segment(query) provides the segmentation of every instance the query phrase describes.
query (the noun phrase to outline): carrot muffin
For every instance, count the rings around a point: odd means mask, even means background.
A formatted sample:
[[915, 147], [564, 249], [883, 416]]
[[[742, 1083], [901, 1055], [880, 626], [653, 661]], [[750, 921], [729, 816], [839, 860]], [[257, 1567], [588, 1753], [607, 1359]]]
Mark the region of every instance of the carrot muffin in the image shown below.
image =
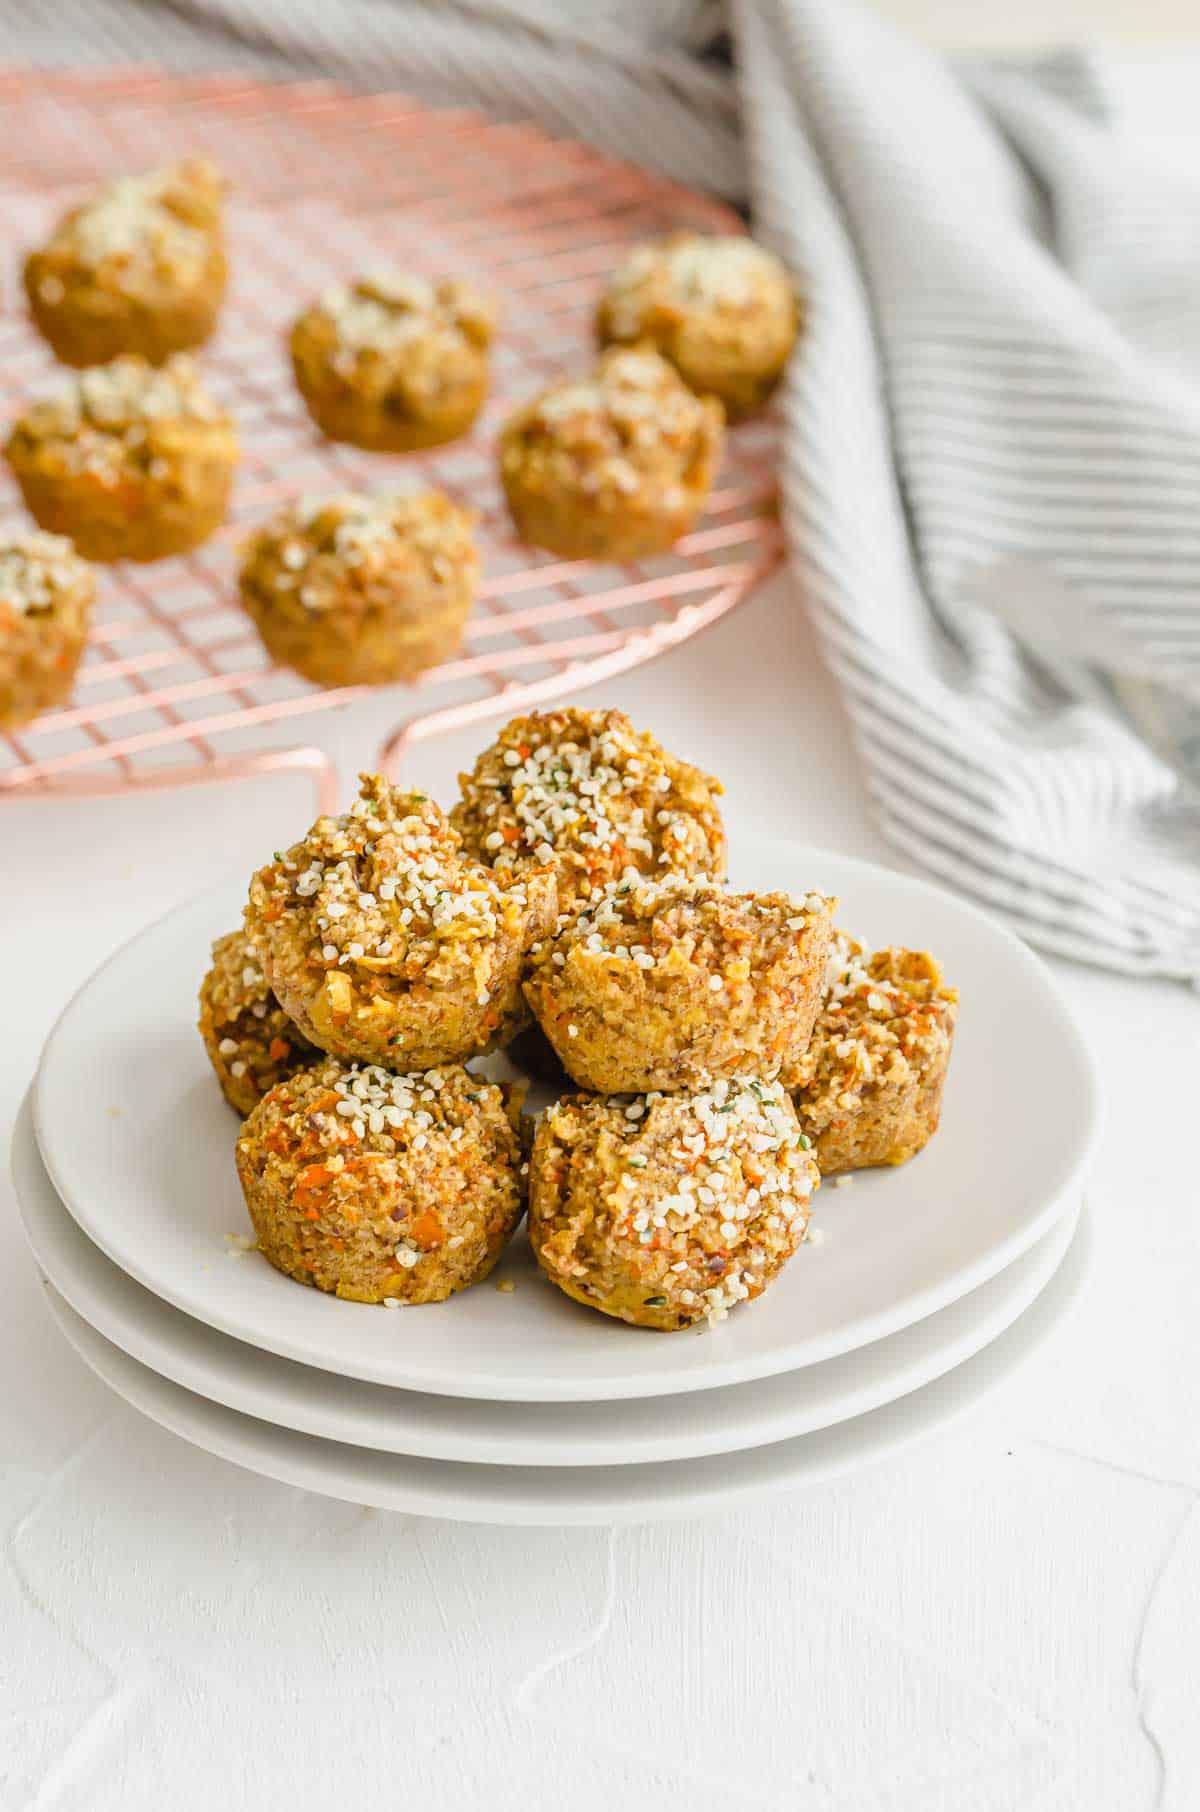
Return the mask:
[[957, 1014], [958, 992], [944, 985], [938, 963], [927, 953], [892, 947], [867, 955], [859, 942], [837, 933], [828, 993], [806, 1053], [782, 1075], [825, 1175], [871, 1166], [902, 1164], [922, 1149], [937, 1129]]
[[349, 285], [331, 288], [299, 317], [291, 332], [290, 349], [296, 383], [315, 424], [330, 438], [373, 450], [406, 451], [437, 445], [460, 436], [471, 426], [485, 399], [488, 386], [488, 352], [494, 329], [493, 306], [468, 283], [447, 279], [433, 284], [417, 277], [388, 272], [366, 276]]
[[438, 491], [409, 496], [348, 494], [285, 506], [245, 547], [239, 578], [242, 601], [272, 657], [322, 686], [371, 685], [411, 679], [457, 651], [478, 583], [479, 561], [472, 533], [473, 518]]
[[797, 898], [783, 894], [730, 894], [714, 882], [672, 876], [616, 882], [576, 917], [566, 919], [556, 935], [536, 945], [525, 997], [565, 1069], [579, 1086], [601, 1093], [688, 1090], [713, 1077], [775, 1077], [782, 1063], [796, 1064], [807, 1047], [824, 989], [835, 902], [816, 892]]
[[555, 382], [508, 419], [500, 440], [500, 474], [520, 539], [569, 558], [632, 559], [666, 551], [691, 528], [703, 510], [720, 457], [723, 439], [723, 410], [715, 398], [694, 396], [669, 364], [650, 348], [614, 349], [603, 356], [590, 378]]
[[438, 1302], [488, 1276], [522, 1214], [521, 1144], [502, 1091], [455, 1065], [414, 1074], [393, 1074], [375, 1066], [349, 1066], [327, 1057], [278, 1084], [255, 1108], [242, 1130], [236, 1152], [239, 1176], [260, 1250], [274, 1267], [300, 1282], [355, 1302], [413, 1304]]
[[683, 231], [637, 249], [609, 281], [598, 306], [597, 327], [601, 344], [650, 342], [669, 361], [694, 391], [719, 397], [732, 418], [758, 407], [776, 386], [796, 342], [799, 313], [795, 289], [785, 267], [774, 255], [744, 236], [705, 236]]
[[31, 514], [43, 528], [69, 536], [83, 556], [98, 561], [149, 561], [186, 551], [204, 542], [224, 519], [238, 448], [234, 421], [207, 394], [190, 359], [178, 354], [157, 370], [141, 357], [124, 357], [84, 372], [55, 398], [33, 404], [12, 428], [5, 451]]
[[212, 947], [212, 964], [201, 985], [199, 1029], [224, 1097], [239, 1114], [246, 1117], [271, 1088], [321, 1056], [285, 1015], [268, 984], [256, 954], [243, 929], [238, 929], [216, 940]]
[[0, 731], [13, 730], [69, 696], [87, 637], [95, 593], [94, 574], [65, 538], [37, 532], [0, 538]]
[[514, 718], [477, 760], [471, 773], [460, 775], [461, 799], [450, 815], [469, 852], [499, 872], [521, 874], [548, 862], [556, 868], [560, 912], [574, 911], [614, 881], [630, 876], [674, 873], [720, 877], [725, 869], [726, 837], [716, 800], [723, 790], [719, 781], [667, 752], [648, 732], [637, 732], [623, 712], [566, 709]]
[[498, 876], [463, 853], [460, 839], [436, 804], [424, 794], [400, 791], [379, 776], [363, 775], [359, 796], [345, 815], [319, 818], [305, 838], [254, 875], [245, 922], [271, 987], [286, 1013], [312, 1043], [336, 1056], [411, 1070], [464, 1059], [508, 1041], [528, 1018], [519, 983], [526, 951], [555, 921], [555, 882], [550, 868], [534, 868], [519, 877]]
[[114, 181], [62, 217], [45, 245], [28, 255], [23, 280], [33, 321], [62, 362], [80, 367], [106, 363], [125, 353], [138, 353], [153, 364], [205, 342], [213, 330], [225, 290], [227, 270], [222, 237], [223, 181], [216, 167], [204, 159], [176, 161], [146, 174]]
[[574, 1299], [626, 1322], [667, 1331], [723, 1318], [731, 1306], [760, 1295], [804, 1238], [819, 1174], [787, 1095], [779, 1084], [753, 1079], [723, 1079], [691, 1092], [605, 1100], [582, 1096], [564, 1098], [545, 1113], [537, 1130], [530, 1167], [529, 1233], [534, 1252], [550, 1280]]

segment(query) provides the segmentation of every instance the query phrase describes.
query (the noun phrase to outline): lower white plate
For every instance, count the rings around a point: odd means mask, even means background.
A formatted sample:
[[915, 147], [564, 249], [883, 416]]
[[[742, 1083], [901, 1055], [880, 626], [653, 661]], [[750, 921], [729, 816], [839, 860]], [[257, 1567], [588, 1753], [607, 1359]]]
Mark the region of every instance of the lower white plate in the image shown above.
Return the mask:
[[223, 1335], [174, 1309], [129, 1278], [87, 1239], [58, 1197], [38, 1153], [28, 1100], [19, 1117], [13, 1144], [13, 1174], [25, 1229], [35, 1258], [55, 1289], [83, 1319], [128, 1355], [197, 1395], [286, 1428], [387, 1453], [500, 1465], [578, 1466], [660, 1462], [740, 1450], [812, 1432], [892, 1402], [947, 1372], [981, 1350], [1024, 1312], [1053, 1276], [1071, 1242], [1078, 1213], [1074, 1206], [1036, 1246], [987, 1283], [914, 1326], [843, 1357], [764, 1380], [680, 1397], [578, 1405], [493, 1403], [433, 1396], [362, 1383], [275, 1357]]
[[827, 1429], [731, 1455], [621, 1467], [531, 1467], [473, 1464], [378, 1453], [273, 1426], [190, 1393], [108, 1343], [47, 1284], [47, 1300], [65, 1335], [86, 1363], [122, 1397], [157, 1423], [222, 1458], [291, 1485], [366, 1506], [462, 1521], [545, 1526], [630, 1523], [715, 1512], [774, 1491], [800, 1488], [875, 1461], [946, 1426], [1011, 1377], [1046, 1342], [1083, 1291], [1091, 1255], [1091, 1228], [1085, 1211], [1062, 1265], [1030, 1308], [988, 1347], [940, 1379], [892, 1403]]

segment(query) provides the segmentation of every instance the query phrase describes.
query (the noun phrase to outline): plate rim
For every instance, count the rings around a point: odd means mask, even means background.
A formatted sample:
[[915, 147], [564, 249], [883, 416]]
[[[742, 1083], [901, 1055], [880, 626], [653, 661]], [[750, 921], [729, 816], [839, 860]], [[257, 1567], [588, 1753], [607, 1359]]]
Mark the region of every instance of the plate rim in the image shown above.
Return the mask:
[[[1100, 1131], [1101, 1090], [1094, 1058], [1052, 972], [1042, 958], [1011, 931], [980, 908], [937, 883], [881, 863], [745, 827], [732, 838], [735, 854], [740, 844], [768, 846], [816, 869], [822, 861], [835, 863], [869, 883], [880, 874], [916, 896], [933, 898], [971, 921], [984, 937], [999, 940], [1036, 982], [1074, 1056], [1082, 1093], [1082, 1128], [1075, 1153], [1063, 1155], [1034, 1216], [957, 1271], [823, 1336], [798, 1340], [752, 1358], [711, 1360], [702, 1372], [665, 1373], [660, 1379], [622, 1372], [588, 1378], [585, 1385], [546, 1373], [517, 1383], [478, 1370], [466, 1378], [359, 1361], [353, 1375], [365, 1381], [435, 1395], [505, 1401], [592, 1401], [671, 1396], [775, 1375], [854, 1351], [922, 1320], [997, 1275], [1052, 1228], [1073, 1190], [1081, 1190]], [[150, 1292], [224, 1334], [298, 1363], [346, 1376], [346, 1367], [331, 1357], [323, 1358], [284, 1331], [259, 1327], [253, 1334], [211, 1304], [201, 1308], [176, 1281], [159, 1279], [111, 1237], [104, 1223], [66, 1184], [47, 1133], [46, 1079], [74, 1012], [89, 990], [148, 935], [243, 883], [234, 875], [158, 915], [127, 938], [79, 984], [58, 1014], [44, 1044], [33, 1083], [34, 1125], [38, 1147], [55, 1190], [83, 1232], [119, 1267]]]
[[[826, 1364], [853, 1367], [868, 1350], [880, 1359], [889, 1343], [906, 1343], [915, 1350], [892, 1356], [892, 1374], [844, 1386], [835, 1407], [791, 1409], [779, 1404], [752, 1410], [746, 1439], [745, 1395], [821, 1371], [821, 1366], [692, 1394], [701, 1399], [741, 1392], [744, 1402], [722, 1405], [735, 1415], [679, 1434], [659, 1428], [651, 1438], [638, 1430], [634, 1451], [619, 1416], [629, 1403], [655, 1407], [657, 1398], [554, 1405], [433, 1397], [344, 1378], [334, 1385], [330, 1374], [252, 1348], [150, 1294], [87, 1239], [57, 1195], [37, 1149], [28, 1094], [18, 1112], [10, 1158], [18, 1208], [31, 1252], [41, 1273], [80, 1318], [123, 1353], [183, 1389], [242, 1414], [308, 1435], [382, 1453], [473, 1463], [555, 1468], [646, 1464], [735, 1453], [822, 1430], [902, 1399], [983, 1351], [1034, 1303], [1065, 1260], [1083, 1204], [1069, 1206], [1045, 1236], [1003, 1272], [920, 1323]], [[610, 1426], [593, 1434], [589, 1451], [568, 1447], [559, 1458], [548, 1437], [528, 1428], [508, 1437], [476, 1430], [442, 1434], [436, 1421], [408, 1425], [404, 1441], [383, 1441], [336, 1427], [340, 1403], [305, 1398], [304, 1386], [310, 1379], [325, 1396], [385, 1391], [390, 1402], [418, 1396], [428, 1406], [451, 1403], [494, 1415], [570, 1408], [573, 1422], [608, 1418]], [[148, 1334], [141, 1333], [138, 1300], [113, 1301], [113, 1282], [150, 1299], [158, 1326]], [[1024, 1263], [1030, 1268], [997, 1303], [978, 1305], [972, 1320], [971, 1301]], [[932, 1354], [921, 1350], [920, 1332], [941, 1314], [955, 1319]], [[100, 1269], [64, 1248], [49, 1197], [83, 1249]], [[287, 1368], [289, 1396], [280, 1394], [258, 1371], [264, 1357], [269, 1368]], [[217, 1343], [217, 1369], [202, 1350], [182, 1353], [170, 1343], [175, 1333], [195, 1347]], [[472, 1441], [484, 1451], [466, 1451]]]
[[[380, 1454], [265, 1424], [185, 1390], [129, 1357], [71, 1310], [48, 1282], [44, 1287], [48, 1310], [76, 1354], [120, 1399], [182, 1440], [259, 1476], [342, 1501], [445, 1520], [515, 1526], [616, 1526], [725, 1512], [774, 1492], [799, 1491], [884, 1461], [902, 1450], [944, 1432], [984, 1403], [1029, 1364], [1069, 1319], [1085, 1290], [1094, 1258], [1094, 1221], [1085, 1207], [1062, 1263], [1038, 1298], [996, 1341], [951, 1371], [899, 1400], [823, 1430], [744, 1451], [727, 1467], [728, 1454], [629, 1469], [504, 1467]], [[568, 1499], [562, 1483], [609, 1481], [643, 1487], [604, 1499], [578, 1490]], [[359, 1482], [349, 1483], [332, 1470], [350, 1456]], [[503, 1475], [525, 1492], [502, 1493]], [[263, 1464], [263, 1445], [274, 1449], [270, 1467]], [[389, 1473], [409, 1482], [381, 1484]], [[546, 1494], [545, 1485], [558, 1486], [557, 1499]], [[199, 1434], [197, 1424], [208, 1424], [208, 1439]], [[467, 1481], [480, 1488], [472, 1499]]]

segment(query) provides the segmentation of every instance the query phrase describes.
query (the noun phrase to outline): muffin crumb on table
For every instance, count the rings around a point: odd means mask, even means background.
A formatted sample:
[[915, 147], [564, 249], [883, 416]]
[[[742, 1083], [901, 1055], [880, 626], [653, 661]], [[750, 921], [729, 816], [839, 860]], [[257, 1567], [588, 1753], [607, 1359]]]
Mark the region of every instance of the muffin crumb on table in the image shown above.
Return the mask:
[[693, 391], [718, 397], [733, 419], [761, 406], [777, 384], [798, 337], [799, 309], [794, 284], [778, 257], [745, 236], [706, 236], [683, 231], [637, 248], [608, 281], [597, 308], [597, 331], [602, 345], [649, 343], [671, 363]]
[[828, 992], [806, 1052], [782, 1074], [825, 1175], [905, 1162], [923, 1148], [937, 1130], [957, 1016], [958, 992], [943, 983], [940, 967], [930, 954], [891, 946], [869, 955], [858, 941], [839, 933], [835, 939]]
[[0, 535], [0, 732], [13, 730], [69, 696], [87, 639], [96, 590], [94, 573], [65, 537], [39, 532]]
[[519, 980], [526, 950], [555, 921], [554, 873], [543, 865], [519, 877], [500, 877], [464, 854], [459, 836], [430, 797], [397, 789], [380, 777], [363, 775], [359, 796], [346, 814], [318, 819], [305, 838], [258, 872], [252, 880], [245, 922], [270, 984], [285, 1010], [313, 1044], [343, 1058], [378, 1062], [405, 1069], [462, 1060], [506, 1042], [528, 1019]]
[[632, 1324], [671, 1332], [701, 1320], [720, 1321], [735, 1304], [758, 1297], [803, 1241], [820, 1174], [786, 1093], [778, 1083], [740, 1077], [682, 1093], [609, 1098], [567, 1096], [545, 1112], [535, 1137], [530, 1179], [529, 1234], [538, 1263], [559, 1289], [587, 1306]]
[[233, 419], [209, 396], [190, 357], [175, 355], [158, 369], [139, 356], [127, 356], [83, 372], [54, 397], [33, 403], [15, 423], [4, 449], [29, 511], [44, 529], [69, 536], [81, 554], [96, 561], [149, 561], [190, 550], [206, 540], [224, 519], [239, 447]]
[[227, 270], [222, 241], [223, 180], [216, 166], [204, 159], [187, 159], [110, 183], [61, 218], [46, 243], [25, 260], [24, 282], [32, 319], [62, 362], [80, 367], [103, 364], [123, 354], [137, 353], [153, 364], [203, 343], [213, 331], [225, 289]]
[[373, 685], [411, 679], [457, 652], [478, 585], [479, 559], [473, 536], [473, 517], [436, 490], [413, 495], [348, 493], [287, 504], [245, 543], [239, 577], [241, 600], [271, 656], [322, 686]]
[[447, 278], [435, 283], [404, 273], [378, 272], [329, 289], [300, 315], [292, 328], [289, 344], [296, 385], [314, 422], [329, 438], [373, 450], [402, 452], [435, 446], [462, 436], [472, 424], [486, 398], [489, 379], [488, 353], [494, 329], [495, 306], [469, 283]]
[[722, 453], [724, 413], [717, 399], [693, 395], [670, 364], [650, 347], [615, 348], [604, 354], [590, 377], [554, 382], [510, 416], [500, 438], [500, 476], [519, 537], [568, 558], [628, 560], [668, 551], [694, 524], [703, 510]]
[[259, 1248], [275, 1268], [318, 1289], [358, 1302], [430, 1303], [480, 1281], [492, 1270], [524, 1209], [520, 1177], [521, 1144], [503, 1091], [454, 1064], [415, 1074], [395, 1074], [375, 1066], [346, 1065], [329, 1056], [296, 1073], [266, 1094], [245, 1123], [237, 1146], [237, 1166]]

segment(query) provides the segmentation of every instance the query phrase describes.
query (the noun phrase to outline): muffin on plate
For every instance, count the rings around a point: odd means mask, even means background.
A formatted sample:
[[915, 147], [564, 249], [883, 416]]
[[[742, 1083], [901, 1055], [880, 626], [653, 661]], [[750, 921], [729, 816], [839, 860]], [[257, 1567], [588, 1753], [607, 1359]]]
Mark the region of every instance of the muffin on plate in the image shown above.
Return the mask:
[[809, 1045], [797, 1062], [786, 1065], [783, 1076], [825, 1176], [865, 1167], [902, 1164], [921, 1150], [937, 1130], [957, 1016], [958, 992], [944, 984], [939, 966], [930, 954], [891, 946], [869, 955], [858, 941], [837, 933], [832, 954], [829, 987]]
[[95, 593], [95, 576], [66, 538], [38, 533], [0, 535], [0, 732], [15, 729], [69, 696], [88, 633]]
[[667, 1331], [722, 1318], [733, 1305], [760, 1295], [804, 1239], [819, 1174], [787, 1095], [777, 1082], [726, 1078], [694, 1091], [607, 1099], [567, 1096], [546, 1112], [538, 1126], [530, 1166], [529, 1234], [537, 1260], [552, 1282], [581, 1303], [628, 1323]]
[[398, 789], [379, 776], [363, 775], [359, 796], [346, 814], [318, 819], [304, 839], [260, 870], [252, 880], [245, 924], [280, 1005], [311, 1043], [332, 1054], [407, 1070], [464, 1060], [508, 1041], [528, 1021], [519, 981], [527, 950], [555, 921], [555, 881], [549, 867], [532, 868], [519, 877], [501, 877], [464, 854], [459, 837], [436, 804], [427, 796]]
[[455, 1065], [411, 1075], [324, 1059], [281, 1082], [263, 1098], [243, 1126], [236, 1153], [239, 1176], [259, 1249], [272, 1265], [297, 1281], [356, 1302], [411, 1304], [439, 1302], [481, 1280], [492, 1270], [522, 1213], [522, 1149], [511, 1108], [501, 1090]]
[[434, 446], [457, 438], [471, 426], [486, 397], [489, 379], [489, 349], [494, 329], [494, 306], [468, 283], [447, 278], [435, 283], [403, 273], [381, 272], [329, 289], [298, 318], [290, 335], [290, 350], [296, 384], [314, 422], [329, 438], [373, 450], [401, 452]]
[[82, 555], [95, 561], [150, 561], [189, 550], [204, 542], [224, 519], [239, 448], [233, 419], [207, 394], [190, 359], [179, 354], [157, 369], [140, 357], [125, 357], [81, 373], [66, 390], [51, 399], [35, 403], [15, 422], [5, 452], [31, 514], [44, 529], [68, 536]]
[[536, 948], [525, 984], [525, 998], [563, 1066], [579, 1086], [602, 1094], [691, 1089], [714, 1077], [775, 1077], [784, 1063], [797, 1064], [808, 1045], [824, 987], [835, 902], [820, 894], [730, 894], [714, 882], [672, 876], [617, 882]]
[[375, 685], [413, 678], [457, 651], [478, 584], [479, 564], [471, 515], [436, 490], [417, 495], [345, 494], [287, 505], [245, 545], [239, 577], [241, 599], [271, 656], [319, 685]]
[[597, 309], [597, 331], [602, 344], [650, 343], [670, 362], [693, 391], [719, 398], [732, 418], [759, 407], [777, 385], [797, 339], [799, 312], [795, 288], [781, 260], [745, 236], [709, 236], [680, 232], [636, 249], [608, 282]]
[[216, 940], [212, 947], [212, 963], [201, 984], [199, 1030], [224, 1097], [241, 1116], [246, 1117], [271, 1088], [321, 1056], [286, 1016], [269, 987], [256, 953], [241, 927]]
[[569, 709], [514, 718], [478, 758], [471, 773], [460, 775], [461, 798], [450, 817], [470, 853], [499, 872], [517, 875], [550, 863], [557, 874], [559, 910], [568, 914], [628, 874], [658, 876], [668, 873], [720, 877], [725, 869], [726, 840], [717, 800], [723, 790], [719, 781], [667, 752], [650, 733], [636, 731], [623, 712]]
[[607, 351], [588, 378], [555, 382], [515, 412], [504, 426], [500, 442], [500, 475], [519, 538], [566, 557], [629, 560], [667, 551], [693, 526], [703, 510], [720, 458], [723, 441], [723, 409], [714, 398], [694, 396], [667, 361], [649, 347]]
[[204, 342], [212, 333], [224, 294], [227, 271], [222, 235], [223, 181], [217, 168], [205, 159], [187, 159], [108, 184], [61, 218], [45, 245], [28, 255], [23, 280], [33, 321], [61, 361], [77, 367], [105, 364], [122, 354], [137, 353], [154, 365]]

